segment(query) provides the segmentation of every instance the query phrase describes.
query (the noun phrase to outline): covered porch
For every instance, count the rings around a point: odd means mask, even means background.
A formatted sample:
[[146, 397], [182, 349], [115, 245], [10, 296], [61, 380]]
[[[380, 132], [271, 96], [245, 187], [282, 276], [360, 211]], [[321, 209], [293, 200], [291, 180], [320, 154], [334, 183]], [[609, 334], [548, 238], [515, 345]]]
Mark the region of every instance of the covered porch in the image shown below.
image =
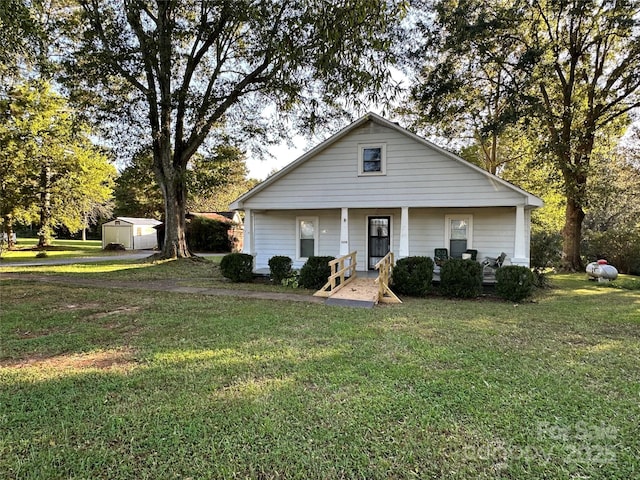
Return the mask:
[[244, 252], [255, 256], [255, 273], [268, 273], [268, 260], [273, 255], [285, 255], [293, 259], [294, 268], [300, 269], [310, 255], [341, 257], [353, 251], [358, 251], [357, 271], [362, 272], [375, 270], [375, 266], [388, 252], [393, 252], [396, 259], [412, 256], [427, 256], [433, 258], [435, 249], [446, 248], [450, 257], [460, 257], [466, 249], [475, 249], [480, 262], [484, 257], [496, 257], [505, 251], [512, 264], [529, 266], [529, 241], [528, 230], [530, 211], [523, 205], [517, 206], [462, 208], [430, 207], [364, 208], [345, 208], [310, 210], [245, 210], [245, 239]]

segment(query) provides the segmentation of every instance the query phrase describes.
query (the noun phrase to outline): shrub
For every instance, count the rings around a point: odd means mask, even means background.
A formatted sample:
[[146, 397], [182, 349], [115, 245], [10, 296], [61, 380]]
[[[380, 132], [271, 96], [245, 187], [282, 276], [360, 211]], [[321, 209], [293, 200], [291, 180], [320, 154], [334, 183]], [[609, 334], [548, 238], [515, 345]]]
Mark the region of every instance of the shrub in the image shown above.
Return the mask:
[[299, 272], [293, 271], [292, 271], [288, 277], [282, 279], [281, 284], [282, 286], [291, 288], [295, 289], [299, 287]]
[[534, 287], [534, 276], [530, 269], [523, 266], [512, 265], [502, 267], [496, 270], [496, 291], [497, 295], [504, 299], [516, 302], [523, 300], [532, 294]]
[[413, 296], [423, 296], [428, 292], [431, 287], [433, 275], [434, 264], [432, 258], [421, 256], [416, 256], [399, 259], [393, 269], [392, 280], [392, 288], [395, 293]]
[[532, 267], [545, 268], [560, 266], [562, 251], [562, 235], [558, 232], [532, 232], [531, 237], [531, 245], [530, 262]]
[[551, 283], [548, 276], [544, 269], [539, 267], [534, 267], [532, 272], [534, 279], [534, 284], [535, 288], [542, 289], [546, 289], [551, 288]]
[[48, 257], [48, 253], [46, 251], [42, 250], [35, 255], [35, 258], [46, 258]]
[[467, 259], [459, 259], [455, 258], [449, 260], [442, 265], [440, 272], [440, 289], [443, 294], [450, 297], [465, 298], [472, 298], [480, 295], [482, 291], [482, 265], [475, 261]]
[[601, 232], [586, 231], [583, 240], [583, 249], [587, 262], [596, 261], [599, 259], [605, 259], [621, 273], [626, 273], [636, 275], [640, 275], [640, 229], [634, 226], [630, 226], [625, 228], [621, 227]]
[[310, 256], [304, 266], [300, 269], [299, 283], [300, 287], [317, 290], [323, 287], [331, 274], [331, 269], [327, 263], [335, 259], [335, 257], [329, 256]]
[[224, 277], [236, 282], [250, 282], [253, 278], [253, 256], [248, 254], [238, 253], [231, 253], [222, 258], [220, 265], [221, 272]]
[[200, 217], [195, 217], [188, 224], [186, 236], [188, 245], [190, 250], [195, 251], [230, 252], [232, 247], [228, 232], [230, 227], [229, 223]]
[[289, 278], [292, 273], [292, 259], [287, 256], [274, 256], [269, 259], [268, 263], [270, 270], [270, 274], [272, 279], [274, 283], [278, 284], [282, 284], [283, 280]]

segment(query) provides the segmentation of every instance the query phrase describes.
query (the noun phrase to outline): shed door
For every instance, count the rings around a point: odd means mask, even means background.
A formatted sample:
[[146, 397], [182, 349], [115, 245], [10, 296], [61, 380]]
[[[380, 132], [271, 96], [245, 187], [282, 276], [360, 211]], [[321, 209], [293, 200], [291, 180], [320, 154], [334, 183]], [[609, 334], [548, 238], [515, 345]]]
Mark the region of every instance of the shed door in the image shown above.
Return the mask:
[[381, 259], [389, 253], [390, 249], [390, 216], [385, 216], [383, 217], [369, 217], [368, 222], [368, 269], [372, 270]]

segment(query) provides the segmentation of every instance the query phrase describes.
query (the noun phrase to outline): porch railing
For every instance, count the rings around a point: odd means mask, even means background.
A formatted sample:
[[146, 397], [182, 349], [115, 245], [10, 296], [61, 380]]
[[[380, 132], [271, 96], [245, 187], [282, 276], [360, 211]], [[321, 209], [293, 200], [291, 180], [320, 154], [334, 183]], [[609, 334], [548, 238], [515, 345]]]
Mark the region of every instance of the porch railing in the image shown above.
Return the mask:
[[356, 259], [357, 251], [352, 252], [329, 262], [328, 263], [331, 269], [331, 273], [326, 284], [314, 294], [314, 296], [329, 297], [331, 294], [336, 292], [356, 278]]
[[389, 286], [391, 281], [391, 275], [394, 263], [394, 256], [393, 252], [390, 252], [376, 264], [374, 268], [378, 271], [378, 276], [375, 281], [378, 286], [378, 301], [381, 303], [402, 303], [400, 299], [393, 293]]

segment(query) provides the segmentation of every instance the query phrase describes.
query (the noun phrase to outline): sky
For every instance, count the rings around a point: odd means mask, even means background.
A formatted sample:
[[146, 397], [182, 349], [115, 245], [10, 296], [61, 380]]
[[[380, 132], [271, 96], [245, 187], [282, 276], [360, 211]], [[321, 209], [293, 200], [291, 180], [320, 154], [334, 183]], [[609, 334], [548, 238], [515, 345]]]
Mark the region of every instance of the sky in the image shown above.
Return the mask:
[[295, 146], [291, 147], [284, 142], [269, 148], [269, 152], [273, 155], [273, 158], [266, 158], [262, 160], [254, 157], [249, 157], [246, 162], [249, 172], [249, 178], [264, 180], [269, 174], [275, 170], [279, 170], [295, 160], [315, 145], [310, 145], [308, 140], [300, 136], [296, 136], [291, 140]]

